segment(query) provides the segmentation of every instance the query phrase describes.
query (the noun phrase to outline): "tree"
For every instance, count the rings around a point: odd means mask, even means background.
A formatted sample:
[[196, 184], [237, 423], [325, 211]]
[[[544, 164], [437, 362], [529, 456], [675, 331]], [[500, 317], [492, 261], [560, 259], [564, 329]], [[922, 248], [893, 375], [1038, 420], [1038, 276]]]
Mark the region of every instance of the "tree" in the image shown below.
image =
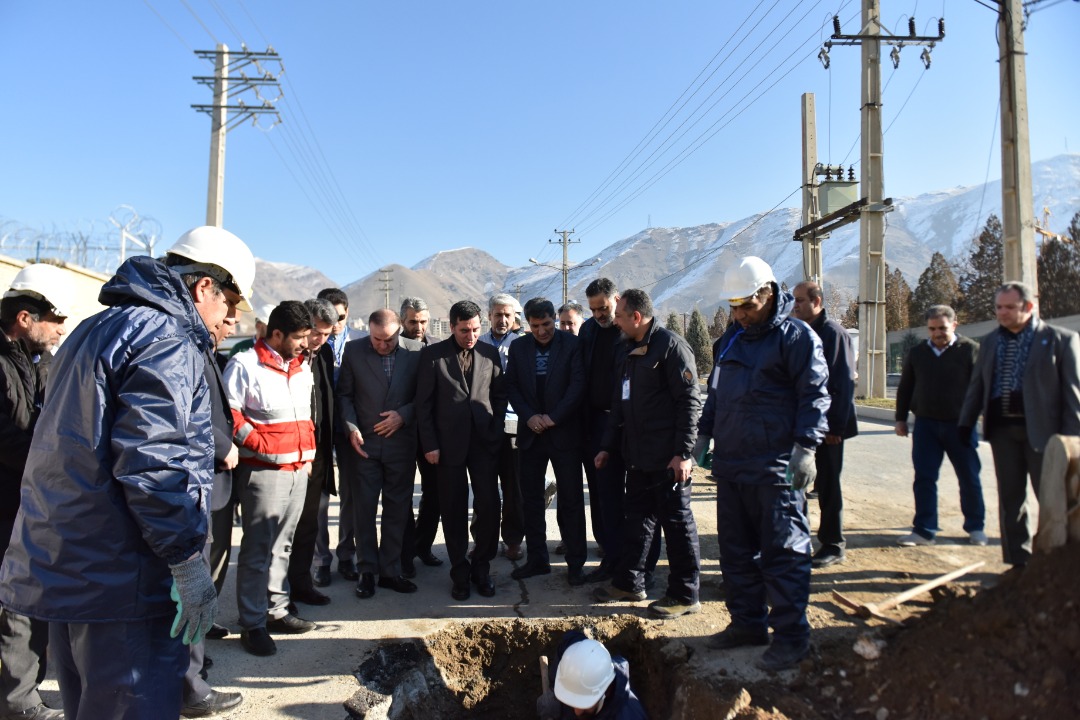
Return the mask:
[[686, 335], [686, 339], [695, 356], [698, 375], [703, 377], [712, 370], [712, 354], [711, 341], [704, 317], [696, 307], [692, 313]]
[[994, 315], [994, 293], [1004, 280], [1003, 233], [1001, 222], [995, 215], [991, 214], [979, 236], [973, 240], [969, 255], [964, 268], [959, 277], [960, 305], [957, 309], [962, 323], [969, 323], [992, 319]]
[[1080, 244], [1080, 211], [1073, 217], [1069, 230], [1073, 242], [1062, 242], [1056, 239], [1044, 238], [1037, 258], [1037, 274], [1039, 290], [1039, 312], [1041, 317], [1052, 318], [1076, 314], [1080, 313]]
[[854, 298], [849, 303], [839, 321], [844, 328], [848, 329], [857, 329], [859, 322], [859, 302], [858, 298]]
[[824, 309], [828, 317], [832, 319], [842, 320], [850, 305], [852, 299], [850, 294], [839, 289], [834, 284], [825, 284], [823, 288], [823, 303]]
[[908, 327], [909, 308], [912, 292], [901, 271], [897, 269], [890, 271], [888, 263], [885, 267], [885, 313], [886, 331], [894, 331]]
[[719, 305], [714, 315], [712, 324], [709, 328], [709, 334], [712, 339], [717, 339], [723, 335], [728, 325], [729, 320], [727, 312], [724, 310], [723, 305]]
[[678, 335], [682, 336], [683, 334], [682, 321], [678, 313], [671, 311], [668, 316], [665, 325], [666, 329]]
[[934, 305], [949, 305], [955, 309], [959, 298], [959, 285], [954, 273], [947, 260], [940, 252], [934, 252], [929, 265], [922, 274], [912, 295], [909, 310], [909, 327], [916, 327], [924, 324], [926, 311]]

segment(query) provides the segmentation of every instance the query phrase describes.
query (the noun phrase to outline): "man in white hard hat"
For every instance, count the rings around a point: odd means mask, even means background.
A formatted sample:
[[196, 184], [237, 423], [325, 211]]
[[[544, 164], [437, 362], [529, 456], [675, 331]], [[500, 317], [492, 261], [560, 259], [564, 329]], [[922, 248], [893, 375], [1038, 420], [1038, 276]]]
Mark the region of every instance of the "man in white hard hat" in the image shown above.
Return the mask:
[[713, 346], [714, 365], [709, 379], [707, 400], [700, 419], [696, 458], [706, 451], [709, 437], [714, 441], [713, 475], [717, 483], [718, 540], [731, 625], [711, 639], [711, 646], [723, 649], [749, 645], [769, 645], [769, 626], [773, 629], [772, 644], [756, 663], [761, 670], [776, 671], [795, 667], [809, 652], [809, 625], [806, 618], [811, 570], [811, 542], [803, 492], [816, 474], [815, 451], [828, 430], [826, 413], [829, 408], [828, 372], [820, 338], [805, 322], [790, 316], [794, 303], [793, 295], [781, 290], [769, 265], [758, 257], [746, 257], [725, 272], [721, 288], [722, 300], [728, 304], [734, 322]]
[[586, 637], [581, 631], [573, 630], [566, 633], [560, 644], [554, 669], [553, 691], [540, 697], [537, 702], [538, 715], [544, 720], [554, 720], [564, 718], [594, 718], [598, 720], [647, 720], [647, 715], [641, 702], [630, 687], [629, 662], [619, 655], [612, 656], [602, 643]]
[[214, 463], [211, 399], [204, 373], [204, 351], [225, 323], [248, 305], [255, 267], [250, 249], [236, 236], [217, 227], [200, 227], [182, 235], [163, 261], [144, 256], [131, 257], [103, 287], [98, 299], [107, 309], [85, 321], [70, 334], [54, 359], [47, 402], [41, 410], [27, 460], [22, 501], [0, 576], [0, 605], [50, 624], [50, 643], [67, 717], [126, 718], [177, 717], [181, 711], [184, 672], [189, 663], [188, 643], [199, 642], [213, 620], [218, 601], [202, 551], [206, 541]]
[[[5, 555], [20, 502], [21, 481], [34, 429], [44, 399], [45, 387], [54, 349], [65, 331], [64, 323], [71, 310], [66, 290], [71, 281], [60, 268], [45, 264], [32, 264], [19, 271], [0, 303], [0, 493], [0, 559]], [[44, 706], [38, 691], [46, 671], [47, 623], [0, 607], [0, 718], [16, 717], [43, 720], [62, 718], [64, 713]]]

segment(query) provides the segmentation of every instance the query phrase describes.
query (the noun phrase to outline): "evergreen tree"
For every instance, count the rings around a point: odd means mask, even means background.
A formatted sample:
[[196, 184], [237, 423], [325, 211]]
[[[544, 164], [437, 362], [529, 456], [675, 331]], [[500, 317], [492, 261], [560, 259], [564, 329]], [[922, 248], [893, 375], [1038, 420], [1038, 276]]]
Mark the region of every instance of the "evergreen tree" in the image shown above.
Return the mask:
[[979, 236], [973, 240], [969, 256], [965, 266], [959, 277], [960, 308], [957, 308], [961, 323], [969, 323], [992, 319], [994, 315], [994, 292], [1002, 284], [1004, 276], [1003, 231], [1001, 222], [995, 215], [991, 214]]
[[859, 300], [856, 298], [851, 300], [839, 321], [842, 326], [847, 329], [857, 329], [859, 322]]
[[682, 336], [683, 334], [682, 321], [678, 313], [671, 311], [668, 316], [665, 325], [666, 329], [678, 335]]
[[704, 317], [696, 307], [691, 316], [686, 335], [686, 339], [695, 356], [698, 374], [703, 377], [710, 372], [712, 365], [712, 344]]
[[925, 313], [931, 306], [944, 304], [955, 308], [958, 301], [959, 285], [951, 267], [941, 252], [934, 252], [929, 265], [922, 274], [912, 295], [909, 310], [909, 327], [920, 327], [925, 321]]
[[1037, 258], [1037, 273], [1039, 292], [1039, 313], [1042, 318], [1054, 318], [1080, 313], [1080, 247], [1077, 243], [1077, 237], [1080, 233], [1080, 212], [1073, 217], [1069, 230], [1074, 242], [1062, 242], [1054, 239], [1044, 238]]
[[729, 323], [728, 315], [723, 306], [719, 305], [714, 315], [712, 324], [709, 328], [709, 334], [712, 339], [718, 339], [725, 331]]
[[890, 271], [888, 263], [885, 267], [885, 311], [886, 331], [893, 331], [908, 327], [909, 308], [911, 300], [912, 292], [901, 271], [897, 269]]

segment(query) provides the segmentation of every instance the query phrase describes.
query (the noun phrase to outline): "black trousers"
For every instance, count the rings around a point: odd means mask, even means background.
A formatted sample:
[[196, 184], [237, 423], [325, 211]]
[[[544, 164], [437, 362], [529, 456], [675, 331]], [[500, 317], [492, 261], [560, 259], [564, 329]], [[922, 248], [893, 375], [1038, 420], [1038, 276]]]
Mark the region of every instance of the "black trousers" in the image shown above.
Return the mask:
[[535, 438], [529, 447], [520, 449], [520, 477], [524, 508], [525, 537], [528, 549], [528, 562], [543, 565], [550, 565], [546, 534], [546, 506], [545, 502], [546, 468], [550, 461], [555, 474], [557, 489], [557, 520], [562, 538], [566, 546], [566, 561], [569, 568], [581, 568], [587, 557], [583, 483], [579, 450], [561, 450], [555, 447], [549, 438], [542, 434]]
[[504, 433], [498, 457], [498, 475], [502, 493], [501, 526], [502, 541], [509, 545], [519, 545], [523, 541], [525, 530], [524, 525], [523, 502], [520, 485], [519, 468], [519, 450], [515, 447], [514, 436]]
[[[403, 543], [407, 519], [410, 515], [415, 473], [415, 466], [411, 453], [404, 460], [392, 461], [358, 457], [356, 461], [358, 474], [351, 489], [354, 515], [353, 522], [358, 568], [361, 573], [377, 573], [384, 577], [396, 577], [402, 574]], [[377, 532], [376, 523], [381, 497], [382, 510], [381, 519], [381, 533]]]
[[[440, 462], [437, 467], [438, 471], [439, 503], [442, 510], [442, 521], [452, 580], [456, 583], [465, 583], [471, 578], [481, 580], [489, 575], [490, 563], [497, 553], [499, 537], [499, 493], [497, 473], [497, 454], [479, 440], [470, 444], [465, 463], [453, 465]], [[474, 514], [473, 533], [475, 545], [472, 563], [467, 558], [469, 539], [469, 492], [470, 482], [474, 499]]]
[[822, 443], [818, 446], [815, 458], [817, 477], [815, 485], [819, 494], [818, 498], [820, 514], [820, 520], [817, 537], [822, 547], [833, 547], [842, 549], [847, 545], [842, 530], [843, 504], [841, 481], [844, 442], [834, 445]]
[[437, 533], [440, 519], [440, 510], [438, 490], [437, 468], [425, 459], [421, 451], [417, 453], [416, 468], [420, 476], [421, 495], [417, 512], [414, 518], [411, 508], [406, 523], [405, 536], [402, 551], [402, 561], [407, 562], [417, 555], [429, 553]]
[[309, 477], [302, 511], [294, 534], [287, 575], [290, 590], [314, 590], [313, 580], [311, 571], [319, 528], [319, 512], [325, 469], [316, 472], [313, 464], [313, 472]]
[[627, 473], [623, 543], [623, 554], [614, 571], [612, 585], [627, 591], [640, 591], [644, 589], [644, 573], [648, 568], [650, 556], [658, 545], [657, 526], [661, 526], [666, 543], [669, 563], [667, 597], [689, 604], [698, 600], [700, 577], [700, 547], [696, 522], [690, 507], [691, 489], [689, 482], [684, 486], [674, 487], [666, 469], [652, 472], [630, 469]]

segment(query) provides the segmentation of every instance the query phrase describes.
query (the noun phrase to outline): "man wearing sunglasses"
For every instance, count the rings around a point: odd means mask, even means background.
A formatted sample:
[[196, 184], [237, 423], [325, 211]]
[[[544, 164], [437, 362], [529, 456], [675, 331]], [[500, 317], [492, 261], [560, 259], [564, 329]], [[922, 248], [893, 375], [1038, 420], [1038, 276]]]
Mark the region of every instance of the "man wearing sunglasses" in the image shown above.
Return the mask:
[[721, 288], [734, 322], [714, 345], [714, 366], [708, 383], [708, 395], [700, 422], [695, 457], [705, 450], [710, 436], [715, 443], [713, 473], [717, 483], [718, 538], [731, 625], [711, 639], [711, 646], [723, 649], [770, 643], [768, 628], [773, 628], [773, 642], [756, 664], [765, 671], [778, 671], [794, 667], [809, 653], [809, 625], [806, 618], [811, 570], [811, 542], [803, 492], [816, 474], [815, 451], [829, 429], [825, 414], [829, 410], [828, 372], [820, 338], [806, 323], [790, 316], [794, 303], [793, 295], [780, 289], [770, 266], [758, 257], [746, 257], [725, 273]]

